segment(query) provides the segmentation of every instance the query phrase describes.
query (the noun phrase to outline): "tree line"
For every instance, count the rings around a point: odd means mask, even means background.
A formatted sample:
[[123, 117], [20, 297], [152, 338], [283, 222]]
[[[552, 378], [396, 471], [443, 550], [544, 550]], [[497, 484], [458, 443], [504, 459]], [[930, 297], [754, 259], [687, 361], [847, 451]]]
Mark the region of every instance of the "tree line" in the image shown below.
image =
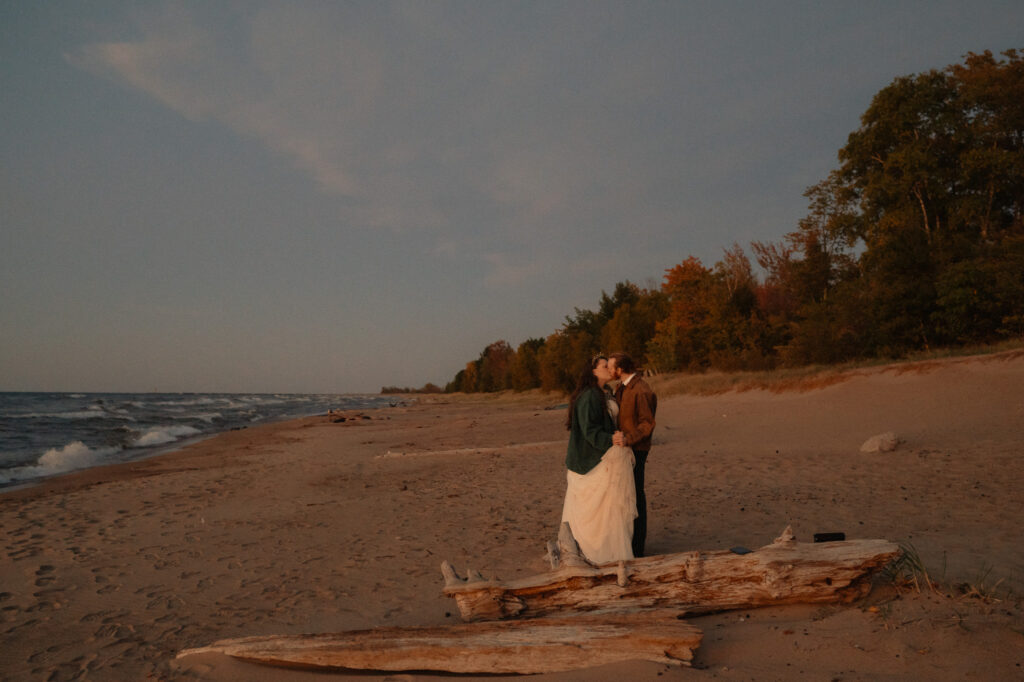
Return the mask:
[[655, 371], [757, 370], [877, 357], [900, 357], [909, 351], [987, 342], [1024, 335], [1024, 54], [1011, 49], [1000, 55], [968, 53], [961, 64], [896, 79], [874, 96], [857, 129], [838, 152], [839, 167], [805, 192], [809, 210], [794, 230], [775, 242], [749, 244], [751, 253], [762, 272], [756, 275], [748, 252], [736, 243], [711, 267], [692, 256], [666, 271], [660, 286], [642, 287], [628, 281], [617, 283], [610, 295], [603, 291], [596, 310], [578, 309], [550, 336], [525, 340], [514, 348], [503, 340], [491, 343], [447, 384], [444, 391], [571, 390], [577, 368], [597, 351], [623, 350]]

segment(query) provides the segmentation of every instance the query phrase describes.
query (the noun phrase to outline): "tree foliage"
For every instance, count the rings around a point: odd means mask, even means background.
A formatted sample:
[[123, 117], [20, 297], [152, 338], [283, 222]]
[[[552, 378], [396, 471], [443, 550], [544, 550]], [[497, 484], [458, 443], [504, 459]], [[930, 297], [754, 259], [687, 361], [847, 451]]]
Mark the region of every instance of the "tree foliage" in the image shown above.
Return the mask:
[[1001, 55], [969, 53], [959, 65], [898, 78], [877, 93], [839, 153], [839, 166], [806, 191], [808, 214], [778, 242], [750, 244], [761, 273], [759, 277], [742, 247], [734, 243], [711, 268], [692, 256], [665, 271], [660, 288], [646, 290], [628, 281], [616, 283], [610, 295], [602, 291], [596, 310], [578, 309], [548, 338], [528, 340], [514, 350], [505, 341], [495, 342], [457, 374], [446, 390], [485, 391], [516, 389], [570, 390], [578, 368], [596, 352], [624, 350], [654, 371], [760, 369], [783, 365], [836, 362], [859, 357], [896, 356], [918, 348], [985, 342], [1024, 334], [1024, 54], [1011, 49]]

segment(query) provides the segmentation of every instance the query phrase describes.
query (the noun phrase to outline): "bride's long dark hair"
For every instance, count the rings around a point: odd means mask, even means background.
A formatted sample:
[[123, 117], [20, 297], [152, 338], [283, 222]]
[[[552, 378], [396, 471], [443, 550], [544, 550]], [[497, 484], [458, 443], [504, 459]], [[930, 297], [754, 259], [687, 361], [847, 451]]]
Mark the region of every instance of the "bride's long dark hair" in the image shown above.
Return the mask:
[[595, 355], [589, 362], [585, 364], [578, 377], [575, 389], [571, 395], [566, 423], [566, 429], [571, 431], [575, 413], [575, 405], [579, 397], [587, 390], [591, 388], [596, 388], [600, 390], [597, 379], [593, 372], [601, 360], [607, 361], [607, 357], [603, 355]]

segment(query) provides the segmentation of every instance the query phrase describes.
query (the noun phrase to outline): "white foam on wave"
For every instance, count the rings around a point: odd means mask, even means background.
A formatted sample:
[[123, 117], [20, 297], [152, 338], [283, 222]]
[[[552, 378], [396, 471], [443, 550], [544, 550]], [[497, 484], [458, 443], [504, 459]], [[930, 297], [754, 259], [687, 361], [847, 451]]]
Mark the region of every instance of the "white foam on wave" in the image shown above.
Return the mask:
[[82, 468], [95, 465], [104, 457], [118, 451], [116, 447], [91, 449], [81, 441], [74, 441], [61, 448], [51, 448], [42, 455], [38, 461], [40, 466], [55, 471]]
[[183, 426], [163, 426], [150, 428], [137, 439], [133, 442], [132, 447], [149, 447], [173, 442], [183, 437], [200, 434], [201, 432], [193, 427], [181, 425]]
[[37, 460], [37, 464], [13, 468], [0, 472], [0, 484], [2, 484], [54, 475], [94, 466], [104, 463], [105, 458], [119, 451], [117, 447], [103, 448], [90, 448], [81, 441], [74, 441], [61, 448], [52, 448], [48, 450]]
[[165, 407], [176, 406], [186, 406], [209, 405], [219, 402], [227, 402], [221, 398], [201, 397], [199, 398], [194, 398], [178, 400], [171, 400], [154, 402], [152, 404]]
[[293, 398], [275, 395], [275, 396], [250, 395], [246, 396], [236, 396], [242, 402], [236, 406], [257, 406], [278, 405], [293, 401]]

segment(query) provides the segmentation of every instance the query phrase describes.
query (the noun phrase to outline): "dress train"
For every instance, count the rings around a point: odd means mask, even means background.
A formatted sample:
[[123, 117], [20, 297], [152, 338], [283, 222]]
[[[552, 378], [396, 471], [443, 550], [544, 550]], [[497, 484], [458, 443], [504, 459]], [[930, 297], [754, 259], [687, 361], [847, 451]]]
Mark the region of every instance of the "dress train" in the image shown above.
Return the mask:
[[635, 487], [633, 469], [635, 460], [632, 449], [624, 446], [612, 446], [602, 457], [600, 463], [585, 475], [567, 470], [567, 486], [562, 518], [563, 523], [567, 521], [584, 556], [593, 563], [600, 564], [633, 558], [631, 545], [634, 520], [637, 516]]

